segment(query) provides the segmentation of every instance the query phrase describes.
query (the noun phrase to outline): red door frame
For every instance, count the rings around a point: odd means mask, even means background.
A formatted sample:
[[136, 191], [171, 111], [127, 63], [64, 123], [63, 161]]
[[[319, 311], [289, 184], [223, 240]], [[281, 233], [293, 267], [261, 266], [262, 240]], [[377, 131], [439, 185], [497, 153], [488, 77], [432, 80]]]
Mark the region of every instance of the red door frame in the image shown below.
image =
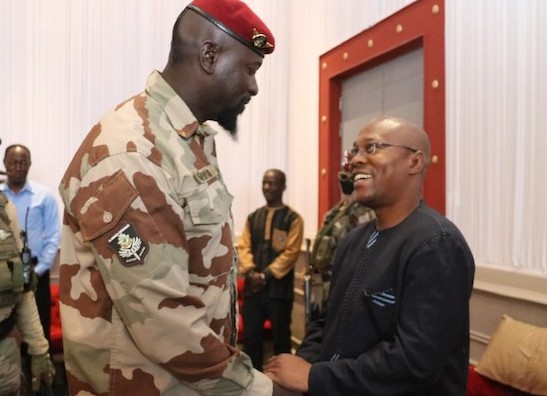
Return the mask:
[[370, 28], [360, 33], [320, 56], [319, 69], [320, 81], [319, 94], [319, 220], [340, 199], [337, 175], [340, 165], [341, 141], [339, 134], [341, 119], [340, 101], [342, 82], [352, 76], [416, 48], [423, 47], [424, 81], [423, 123], [431, 141], [433, 158], [424, 187], [424, 196], [427, 203], [442, 213], [445, 211], [445, 105], [444, 28], [444, 0], [418, 0]]

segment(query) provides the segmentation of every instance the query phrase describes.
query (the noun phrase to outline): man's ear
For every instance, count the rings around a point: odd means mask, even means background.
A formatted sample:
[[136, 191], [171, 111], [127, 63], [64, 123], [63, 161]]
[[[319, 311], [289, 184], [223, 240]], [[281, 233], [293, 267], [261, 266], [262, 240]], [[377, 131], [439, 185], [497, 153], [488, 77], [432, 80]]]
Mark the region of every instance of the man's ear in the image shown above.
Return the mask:
[[415, 153], [411, 155], [410, 161], [409, 174], [413, 174], [420, 173], [424, 169], [425, 163], [425, 156], [423, 152], [422, 151], [418, 151]]
[[207, 41], [202, 45], [200, 55], [200, 63], [203, 70], [208, 74], [213, 74], [218, 55], [216, 47], [213, 42]]

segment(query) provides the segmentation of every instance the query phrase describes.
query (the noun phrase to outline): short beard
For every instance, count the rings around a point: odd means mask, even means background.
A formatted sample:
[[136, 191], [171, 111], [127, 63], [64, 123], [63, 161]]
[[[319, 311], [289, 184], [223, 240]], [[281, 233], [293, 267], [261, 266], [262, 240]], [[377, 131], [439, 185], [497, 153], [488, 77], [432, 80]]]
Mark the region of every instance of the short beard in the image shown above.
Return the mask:
[[227, 131], [228, 131], [233, 140], [237, 140], [238, 127], [237, 122], [238, 117], [241, 112], [236, 109], [232, 108], [223, 111], [219, 114], [217, 122]]

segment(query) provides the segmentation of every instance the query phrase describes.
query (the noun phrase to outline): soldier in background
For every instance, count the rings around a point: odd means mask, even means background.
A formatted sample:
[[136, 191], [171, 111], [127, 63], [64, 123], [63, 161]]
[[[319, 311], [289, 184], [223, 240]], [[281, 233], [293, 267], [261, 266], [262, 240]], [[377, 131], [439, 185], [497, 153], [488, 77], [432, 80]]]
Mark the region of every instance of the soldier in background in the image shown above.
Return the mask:
[[355, 200], [353, 181], [349, 169], [350, 154], [347, 150], [343, 155], [340, 172], [338, 173], [341, 195], [340, 201], [326, 213], [322, 226], [318, 231], [315, 238], [310, 256], [310, 264], [312, 268], [312, 292], [310, 312], [312, 321], [318, 317], [328, 298], [334, 253], [341, 239], [356, 226], [374, 219], [374, 211], [370, 208]]
[[14, 395], [25, 394], [22, 367], [20, 346], [21, 340], [28, 344], [28, 353], [31, 359], [32, 385], [32, 390], [37, 392], [42, 381], [51, 386], [55, 371], [48, 352], [49, 344], [45, 337], [38, 313], [34, 296], [35, 279], [32, 266], [26, 259], [22, 260], [20, 252], [23, 248], [14, 206], [8, 201], [4, 193], [0, 192], [0, 395]]

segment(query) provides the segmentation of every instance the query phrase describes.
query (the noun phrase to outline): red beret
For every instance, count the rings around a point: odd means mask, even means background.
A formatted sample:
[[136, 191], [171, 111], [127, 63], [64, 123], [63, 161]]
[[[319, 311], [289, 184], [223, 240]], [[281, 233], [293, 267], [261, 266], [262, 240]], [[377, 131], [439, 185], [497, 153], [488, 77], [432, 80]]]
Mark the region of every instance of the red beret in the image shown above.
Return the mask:
[[260, 18], [243, 2], [239, 0], [194, 0], [186, 7], [196, 12], [239, 41], [254, 51], [262, 57], [273, 52], [275, 44], [275, 40], [270, 30]]

